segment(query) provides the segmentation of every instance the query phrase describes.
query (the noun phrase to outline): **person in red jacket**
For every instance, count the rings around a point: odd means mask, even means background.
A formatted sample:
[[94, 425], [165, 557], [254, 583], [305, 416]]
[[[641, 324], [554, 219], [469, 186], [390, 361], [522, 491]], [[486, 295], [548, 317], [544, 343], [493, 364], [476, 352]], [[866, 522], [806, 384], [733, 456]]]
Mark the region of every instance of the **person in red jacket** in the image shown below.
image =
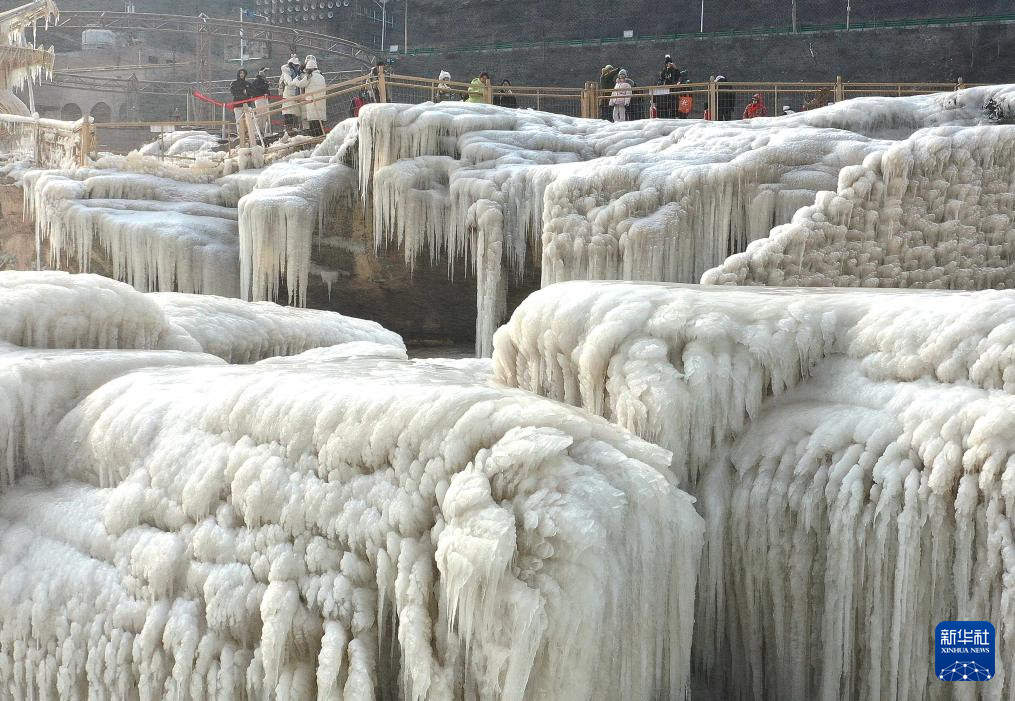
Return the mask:
[[761, 94], [754, 94], [746, 108], [743, 114], [743, 119], [751, 119], [757, 117], [768, 117], [768, 112]]

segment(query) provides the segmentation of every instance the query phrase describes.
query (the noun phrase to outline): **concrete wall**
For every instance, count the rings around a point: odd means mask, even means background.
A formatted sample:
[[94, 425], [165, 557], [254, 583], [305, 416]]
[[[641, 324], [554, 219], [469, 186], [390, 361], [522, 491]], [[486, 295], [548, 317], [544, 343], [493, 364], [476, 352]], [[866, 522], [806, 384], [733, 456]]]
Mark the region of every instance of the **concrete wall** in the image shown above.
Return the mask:
[[664, 54], [671, 53], [680, 67], [688, 69], [692, 80], [706, 80], [711, 74], [723, 73], [734, 81], [813, 81], [834, 80], [837, 74], [856, 82], [944, 82], [962, 77], [968, 82], [1015, 82], [1015, 23], [999, 25], [845, 31], [759, 37], [711, 38], [615, 43], [597, 46], [567, 46], [475, 52], [449, 51], [437, 54], [399, 57], [395, 70], [415, 74], [436, 76], [442, 68], [450, 71], [456, 80], [469, 78], [487, 69], [497, 82], [506, 77], [516, 84], [578, 86], [597, 77], [602, 66], [608, 63], [626, 67], [640, 85], [655, 83]]
[[[584, 38], [621, 37], [625, 30], [632, 30], [636, 36], [696, 32], [701, 26], [701, 0], [458, 0], [413, 0], [410, 4], [410, 46], [464, 46], [475, 43], [529, 41], [556, 38]], [[850, 0], [852, 22], [864, 22], [958, 16], [972, 16], [1015, 12], [1011, 0]], [[721, 31], [762, 27], [790, 27], [792, 20], [792, 2], [788, 0], [704, 0], [704, 31]], [[831, 25], [845, 22], [847, 0], [797, 0], [797, 18], [800, 25]]]

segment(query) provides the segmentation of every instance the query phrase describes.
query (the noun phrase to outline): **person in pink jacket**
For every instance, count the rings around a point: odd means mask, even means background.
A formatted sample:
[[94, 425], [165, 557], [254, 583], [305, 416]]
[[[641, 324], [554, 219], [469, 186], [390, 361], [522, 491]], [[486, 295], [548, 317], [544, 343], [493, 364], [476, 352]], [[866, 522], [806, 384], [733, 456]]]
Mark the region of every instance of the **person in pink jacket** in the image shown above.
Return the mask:
[[618, 75], [618, 79], [613, 90], [610, 104], [613, 108], [613, 122], [620, 122], [626, 121], [627, 117], [627, 109], [631, 102], [632, 86], [628, 79], [627, 71], [622, 69]]

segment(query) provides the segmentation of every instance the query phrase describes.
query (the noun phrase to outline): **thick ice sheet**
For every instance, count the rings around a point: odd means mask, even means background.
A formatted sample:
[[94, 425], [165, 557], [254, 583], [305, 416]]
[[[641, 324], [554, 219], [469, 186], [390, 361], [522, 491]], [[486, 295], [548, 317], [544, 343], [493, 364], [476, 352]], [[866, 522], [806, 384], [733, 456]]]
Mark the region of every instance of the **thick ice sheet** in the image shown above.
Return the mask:
[[185, 332], [169, 323], [161, 309], [151, 297], [139, 293], [127, 285], [96, 275], [73, 275], [61, 272], [22, 272], [0, 271], [0, 341], [19, 346], [43, 348], [138, 349], [142, 350], [173, 349], [200, 351], [200, 346]]
[[177, 293], [141, 294], [128, 285], [95, 275], [75, 275], [59, 272], [7, 272], [0, 272], [0, 343], [37, 348], [204, 351], [234, 363], [251, 363], [273, 356], [297, 354], [315, 348], [360, 341], [390, 346], [404, 353], [404, 344], [399, 336], [374, 322], [343, 316], [333, 312], [289, 308], [265, 302], [253, 303], [208, 295], [188, 295]]
[[229, 363], [251, 363], [270, 357], [300, 354], [311, 349], [358, 341], [370, 342], [392, 347], [403, 352], [405, 347], [401, 337], [375, 322], [341, 315], [333, 312], [286, 307], [267, 302], [252, 303], [234, 299], [207, 295], [188, 295], [171, 293], [148, 295], [163, 311], [172, 323], [186, 331], [205, 351], [226, 359]]
[[74, 688], [118, 698], [315, 698], [493, 699], [680, 698], [686, 693], [694, 584], [703, 527], [688, 498], [667, 480], [668, 454], [576, 409], [476, 380], [466, 371], [373, 358], [290, 365], [144, 371], [116, 380], [95, 391], [63, 422], [49, 460], [71, 481], [53, 490], [28, 486], [0, 500], [0, 677], [21, 698], [40, 688], [67, 694]]

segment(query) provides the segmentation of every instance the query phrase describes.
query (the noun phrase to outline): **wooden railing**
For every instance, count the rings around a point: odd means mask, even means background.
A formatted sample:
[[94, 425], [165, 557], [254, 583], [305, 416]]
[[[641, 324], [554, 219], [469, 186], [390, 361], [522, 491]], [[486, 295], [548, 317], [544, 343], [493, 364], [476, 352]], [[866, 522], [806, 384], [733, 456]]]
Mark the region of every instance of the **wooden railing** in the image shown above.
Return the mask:
[[[484, 85], [478, 91], [470, 83], [388, 73], [382, 69], [377, 72], [361, 75], [328, 86], [326, 90], [286, 100], [275, 99], [263, 115], [278, 124], [285, 109], [296, 103], [306, 105], [324, 100], [330, 105], [329, 116], [332, 123], [345, 118], [352, 98], [364, 92], [370, 101], [417, 104], [447, 100], [477, 99], [486, 104], [502, 104], [582, 118], [607, 117], [612, 90], [602, 90], [597, 82], [587, 82], [582, 88]], [[956, 83], [855, 83], [838, 79], [826, 82], [722, 82], [714, 80], [669, 86], [640, 86], [633, 88], [627, 119], [648, 119], [654, 111], [660, 117], [722, 118], [718, 108], [720, 93], [733, 97], [722, 101], [733, 119], [739, 119], [754, 93], [763, 95], [770, 115], [781, 114], [785, 105], [796, 111], [861, 96], [906, 96], [958, 90], [967, 87], [960, 78]], [[0, 114], [0, 152], [16, 153], [45, 167], [65, 167], [86, 164], [88, 157], [100, 151], [125, 152], [158, 138], [158, 126], [221, 132], [224, 140], [232, 139], [231, 146], [238, 146], [231, 111], [223, 108], [222, 120], [205, 121], [119, 122], [95, 124], [89, 117], [75, 123]], [[301, 139], [297, 144], [272, 146], [275, 151], [306, 149], [323, 139]], [[690, 97], [688, 113], [678, 113], [679, 98]]]

